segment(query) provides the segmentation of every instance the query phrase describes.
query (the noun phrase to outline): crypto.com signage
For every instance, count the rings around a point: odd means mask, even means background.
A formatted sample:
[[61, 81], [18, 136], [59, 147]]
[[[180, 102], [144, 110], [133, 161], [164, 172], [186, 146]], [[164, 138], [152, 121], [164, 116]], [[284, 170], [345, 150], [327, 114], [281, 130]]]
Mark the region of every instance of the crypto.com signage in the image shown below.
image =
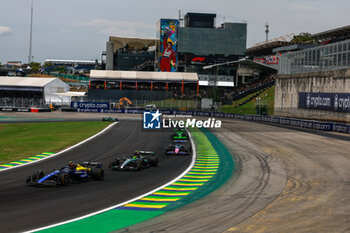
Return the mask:
[[298, 106], [299, 108], [315, 110], [324, 110], [340, 112], [345, 112], [349, 113], [350, 111], [350, 93], [326, 93], [306, 92], [299, 92], [299, 102]]

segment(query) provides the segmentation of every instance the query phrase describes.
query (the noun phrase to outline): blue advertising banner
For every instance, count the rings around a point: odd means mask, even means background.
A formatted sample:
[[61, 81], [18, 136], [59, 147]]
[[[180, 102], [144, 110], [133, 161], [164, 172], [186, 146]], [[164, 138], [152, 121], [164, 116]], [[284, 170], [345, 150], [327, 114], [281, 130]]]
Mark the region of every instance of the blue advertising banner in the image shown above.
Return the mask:
[[301, 127], [301, 122], [303, 121], [299, 120], [291, 119], [291, 124], [290, 125], [292, 126]]
[[80, 112], [104, 112], [109, 110], [110, 106], [109, 102], [71, 102], [71, 108], [73, 108]]
[[144, 112], [144, 110], [142, 109], [125, 109], [125, 113], [134, 114], [140, 114]]
[[235, 118], [235, 114], [230, 113], [226, 113], [225, 117], [228, 118]]
[[313, 129], [325, 131], [333, 131], [333, 123], [324, 123], [314, 122], [313, 125]]
[[350, 126], [348, 125], [338, 124], [334, 124], [333, 127], [333, 131], [343, 133], [350, 133]]
[[324, 93], [304, 92], [299, 92], [299, 102], [298, 106], [299, 108], [315, 110], [324, 110], [340, 112], [350, 112], [350, 93]]
[[312, 129], [313, 127], [313, 122], [312, 121], [308, 121], [302, 120], [301, 123], [301, 127], [306, 128]]
[[209, 116], [212, 114], [209, 112], [198, 112], [200, 111], [194, 113], [196, 114], [193, 115], [200, 116]]
[[211, 115], [215, 117], [220, 117], [224, 118], [225, 116], [225, 114], [223, 113], [217, 112], [215, 112]]
[[262, 116], [253, 116], [253, 121], [262, 121]]
[[[236, 114], [230, 113], [212, 112], [190, 111], [181, 111], [166, 109], [158, 111], [164, 114], [190, 116], [202, 116], [209, 117], [228, 118], [262, 122], [267, 122], [275, 124], [286, 125], [317, 130], [338, 132], [350, 134], [350, 125], [346, 125], [327, 122], [320, 122], [313, 120], [303, 120], [284, 117], [268, 116], [252, 115]], [[72, 102], [70, 106], [79, 112], [90, 112], [113, 113], [125, 113], [140, 114], [144, 112], [144, 109], [137, 108], [119, 109], [109, 109], [110, 106], [108, 102]], [[315, 110], [315, 107], [321, 106], [320, 103], [327, 103], [327, 99], [320, 100], [316, 98], [330, 98], [331, 103], [334, 103], [333, 107], [336, 106], [344, 111], [349, 111], [346, 97], [350, 99], [350, 93], [348, 97], [343, 93], [342, 95], [329, 93], [316, 93], [320, 96], [316, 96], [313, 100], [310, 99], [314, 96], [310, 95], [309, 109], [311, 105]], [[11, 108], [9, 108], [4, 111], [16, 111]], [[321, 104], [324, 108], [326, 104]], [[332, 94], [330, 95], [321, 95], [322, 94]]]

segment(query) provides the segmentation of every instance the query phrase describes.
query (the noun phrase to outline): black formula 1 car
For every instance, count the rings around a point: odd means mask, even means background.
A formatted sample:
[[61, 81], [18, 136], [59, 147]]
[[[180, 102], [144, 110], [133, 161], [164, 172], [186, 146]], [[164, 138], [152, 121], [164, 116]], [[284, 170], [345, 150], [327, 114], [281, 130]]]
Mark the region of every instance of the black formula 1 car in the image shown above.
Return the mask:
[[190, 155], [192, 152], [192, 148], [190, 143], [186, 140], [175, 140], [174, 143], [171, 144], [166, 147], [165, 152], [166, 155]]
[[38, 185], [36, 186], [45, 185], [61, 185], [66, 186], [71, 183], [88, 182], [86, 181], [98, 180], [100, 181], [104, 179], [104, 171], [102, 168], [102, 164], [98, 162], [83, 162], [72, 166], [64, 167], [60, 169], [55, 169], [51, 172], [45, 174], [42, 170], [38, 170], [38, 171], [27, 177], [26, 183], [30, 185]]
[[109, 168], [113, 170], [129, 170], [140, 171], [144, 169], [145, 168], [154, 167], [158, 166], [158, 158], [153, 151], [135, 151], [135, 155], [127, 156], [123, 158], [116, 157], [109, 165]]

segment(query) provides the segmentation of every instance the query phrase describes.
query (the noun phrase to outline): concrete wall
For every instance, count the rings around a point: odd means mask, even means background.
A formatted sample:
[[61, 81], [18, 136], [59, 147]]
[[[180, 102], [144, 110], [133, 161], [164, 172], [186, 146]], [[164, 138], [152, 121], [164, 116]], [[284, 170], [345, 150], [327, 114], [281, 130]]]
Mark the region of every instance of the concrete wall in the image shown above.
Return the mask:
[[343, 69], [341, 70], [320, 72], [299, 74], [282, 75], [278, 75], [276, 80], [274, 114], [278, 116], [294, 117], [299, 118], [323, 120], [342, 121], [350, 122], [350, 114], [332, 111], [302, 109], [298, 107], [298, 92], [307, 92], [350, 93], [350, 69]]

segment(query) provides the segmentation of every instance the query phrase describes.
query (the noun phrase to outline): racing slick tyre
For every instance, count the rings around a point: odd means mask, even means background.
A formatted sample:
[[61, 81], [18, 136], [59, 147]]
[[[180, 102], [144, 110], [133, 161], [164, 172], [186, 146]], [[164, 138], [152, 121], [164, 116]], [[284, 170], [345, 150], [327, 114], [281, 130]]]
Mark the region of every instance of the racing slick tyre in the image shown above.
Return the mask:
[[120, 161], [117, 159], [115, 159], [111, 162], [110, 163], [108, 167], [112, 169], [116, 166], [119, 166], [120, 165]]
[[104, 179], [104, 170], [102, 169], [92, 169], [91, 172], [91, 177], [92, 175], [93, 179], [98, 180], [100, 181]]
[[150, 165], [154, 167], [157, 167], [158, 165], [158, 158], [154, 158], [150, 161]]
[[136, 171], [142, 171], [143, 170], [143, 166], [141, 161], [138, 161], [136, 164], [137, 168]]
[[39, 170], [33, 174], [32, 177], [32, 182], [36, 182], [42, 178], [44, 177], [44, 172], [40, 170]]
[[70, 182], [70, 177], [68, 173], [62, 173], [58, 175], [57, 180], [57, 184], [65, 186], [68, 186]]

